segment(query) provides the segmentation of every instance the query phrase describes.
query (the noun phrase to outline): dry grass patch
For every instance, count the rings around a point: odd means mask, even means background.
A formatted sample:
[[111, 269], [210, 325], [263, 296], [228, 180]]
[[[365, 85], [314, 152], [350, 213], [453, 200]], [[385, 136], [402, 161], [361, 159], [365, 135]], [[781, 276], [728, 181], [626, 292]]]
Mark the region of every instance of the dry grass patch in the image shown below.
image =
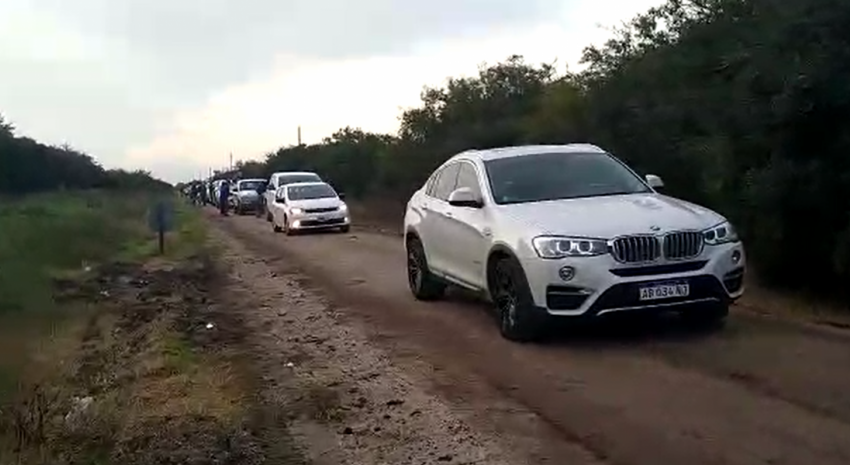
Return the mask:
[[[120, 276], [97, 276], [109, 298], [90, 311], [90, 315], [44, 347], [37, 360], [42, 377], [31, 389], [21, 389], [6, 424], [7, 437], [16, 442], [3, 449], [13, 452], [3, 457], [4, 462], [39, 463], [105, 463], [140, 464], [178, 463], [261, 463], [263, 453], [248, 428], [251, 401], [243, 371], [216, 345], [215, 328], [196, 328], [195, 320], [202, 319], [200, 301], [205, 300], [204, 265], [189, 261], [185, 266], [155, 271], [120, 267]], [[207, 331], [208, 339], [193, 338], [193, 331]]]

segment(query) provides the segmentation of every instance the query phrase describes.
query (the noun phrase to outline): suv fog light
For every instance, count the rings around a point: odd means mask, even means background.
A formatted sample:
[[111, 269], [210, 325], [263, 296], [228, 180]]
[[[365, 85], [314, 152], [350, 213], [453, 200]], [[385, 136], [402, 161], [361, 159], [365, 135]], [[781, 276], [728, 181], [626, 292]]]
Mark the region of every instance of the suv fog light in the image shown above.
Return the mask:
[[734, 264], [738, 264], [740, 262], [741, 258], [741, 252], [737, 250], [734, 250], [731, 256], [732, 261]]
[[570, 266], [565, 266], [560, 268], [558, 272], [560, 278], [564, 281], [569, 281], [573, 279], [575, 275], [575, 269]]

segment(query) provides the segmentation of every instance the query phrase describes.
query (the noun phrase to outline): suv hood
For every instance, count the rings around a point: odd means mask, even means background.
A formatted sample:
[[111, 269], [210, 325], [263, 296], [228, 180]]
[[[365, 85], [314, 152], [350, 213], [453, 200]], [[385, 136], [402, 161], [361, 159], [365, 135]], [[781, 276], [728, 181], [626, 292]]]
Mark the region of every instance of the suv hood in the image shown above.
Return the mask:
[[329, 198], [325, 198], [291, 201], [291, 207], [295, 208], [308, 209], [328, 208], [341, 206], [343, 202], [338, 197], [333, 197]]
[[[716, 225], [726, 220], [722, 216], [710, 210], [691, 203], [670, 197], [657, 194], [631, 194], [621, 195], [559, 200], [543, 202], [502, 206], [507, 217], [518, 223], [518, 227], [535, 229], [535, 235], [568, 235], [609, 239], [617, 236], [633, 234], [662, 233], [677, 230], [702, 230]], [[660, 228], [656, 232], [653, 227]]]

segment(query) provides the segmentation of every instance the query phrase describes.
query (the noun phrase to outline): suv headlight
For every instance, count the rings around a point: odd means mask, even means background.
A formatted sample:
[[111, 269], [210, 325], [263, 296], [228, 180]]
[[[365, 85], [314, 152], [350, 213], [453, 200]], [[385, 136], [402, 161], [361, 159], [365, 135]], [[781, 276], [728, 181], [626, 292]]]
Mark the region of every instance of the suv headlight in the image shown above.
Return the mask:
[[540, 257], [546, 259], [557, 259], [569, 257], [585, 257], [602, 255], [608, 253], [608, 244], [606, 240], [589, 238], [580, 238], [553, 236], [541, 236], [533, 239], [532, 244], [535, 250]]
[[304, 211], [304, 210], [300, 208], [296, 207], [295, 207], [290, 210], [293, 215], [299, 215], [305, 212]]
[[740, 239], [734, 227], [728, 221], [703, 231], [704, 242], [709, 245], [718, 245], [728, 243], [738, 242]]

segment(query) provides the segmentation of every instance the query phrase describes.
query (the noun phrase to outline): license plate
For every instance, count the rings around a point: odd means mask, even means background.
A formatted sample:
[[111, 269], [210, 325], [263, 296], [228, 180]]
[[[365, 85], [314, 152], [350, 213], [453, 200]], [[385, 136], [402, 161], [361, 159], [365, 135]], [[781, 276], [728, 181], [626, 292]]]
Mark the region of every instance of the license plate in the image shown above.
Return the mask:
[[685, 283], [676, 283], [672, 284], [661, 284], [643, 287], [639, 289], [639, 299], [642, 301], [663, 299], [679, 297], [687, 297], [690, 292], [689, 284]]

